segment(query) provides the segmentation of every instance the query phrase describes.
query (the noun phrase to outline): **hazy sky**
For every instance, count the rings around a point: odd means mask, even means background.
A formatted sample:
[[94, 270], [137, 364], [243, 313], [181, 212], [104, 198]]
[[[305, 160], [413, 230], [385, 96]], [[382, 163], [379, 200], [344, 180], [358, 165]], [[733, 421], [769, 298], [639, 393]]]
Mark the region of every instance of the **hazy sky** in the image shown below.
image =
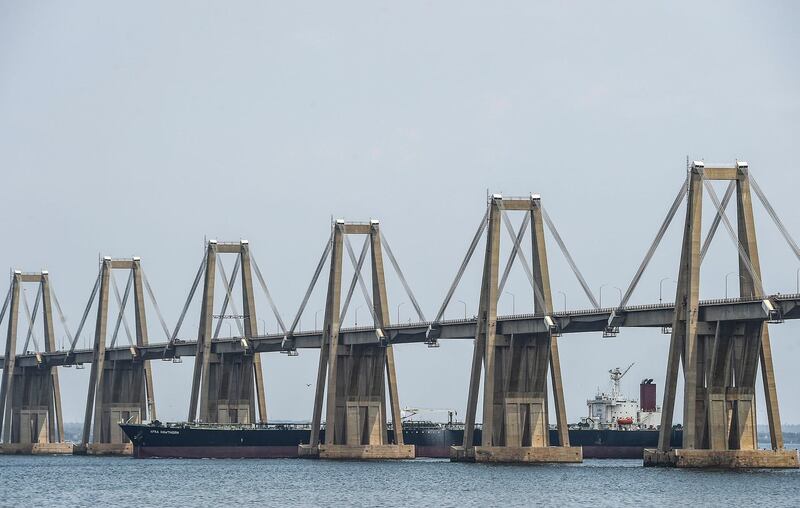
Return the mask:
[[[0, 267], [49, 271], [74, 332], [96, 276], [98, 255], [140, 256], [170, 327], [175, 323], [202, 255], [204, 237], [228, 240], [248, 239], [286, 321], [295, 313], [328, 235], [331, 215], [359, 221], [377, 217], [428, 317], [434, 316], [482, 214], [487, 191], [518, 195], [537, 191], [594, 291], [604, 284], [603, 303], [614, 302], [627, 286], [685, 175], [685, 157], [721, 162], [744, 158], [791, 232], [799, 238], [797, 142], [800, 125], [799, 6], [792, 2], [673, 2], [645, 7], [639, 2], [202, 2], [0, 2], [0, 170], [2, 177]], [[599, 333], [564, 336], [560, 342], [569, 421], [586, 415], [585, 399], [607, 385], [607, 369], [636, 362], [622, 385], [633, 396], [642, 377], [655, 378], [661, 396], [669, 338], [656, 330], [625, 329], [616, 339], [602, 339]], [[465, 340], [430, 350], [421, 345], [398, 345], [396, 356], [402, 406], [464, 409], [472, 344]], [[304, 350], [297, 359], [275, 354], [263, 357], [270, 417], [280, 419], [310, 419], [318, 353]], [[770, 328], [783, 422], [800, 424], [800, 401], [797, 397], [800, 323], [790, 322]], [[794, 293], [799, 264], [760, 206], [756, 215], [765, 290]], [[170, 420], [186, 418], [192, 361], [178, 365], [156, 362], [154, 370], [159, 417]], [[653, 303], [659, 298], [659, 280], [676, 276], [683, 208], [630, 303]], [[736, 253], [722, 228], [703, 266], [702, 298], [724, 297], [726, 274], [738, 268]], [[552, 240], [548, 243], [555, 307], [580, 308], [590, 306]], [[65, 420], [81, 421], [89, 370], [61, 369]], [[481, 249], [447, 310], [450, 318], [477, 311]], [[523, 272], [517, 269], [498, 303], [502, 314], [533, 308], [533, 297]], [[408, 320], [413, 310], [396, 279], [388, 277], [392, 319]], [[318, 288], [302, 320], [307, 329], [324, 303], [324, 288]], [[259, 316], [274, 333], [276, 321], [259, 293]], [[191, 338], [197, 327], [197, 301], [180, 335]], [[151, 342], [164, 339], [156, 318], [149, 313]], [[674, 299], [675, 284], [664, 282], [664, 300]], [[760, 398], [759, 423], [767, 423]], [[714, 206], [706, 200], [707, 220]], [[734, 275], [728, 291], [736, 295]]]

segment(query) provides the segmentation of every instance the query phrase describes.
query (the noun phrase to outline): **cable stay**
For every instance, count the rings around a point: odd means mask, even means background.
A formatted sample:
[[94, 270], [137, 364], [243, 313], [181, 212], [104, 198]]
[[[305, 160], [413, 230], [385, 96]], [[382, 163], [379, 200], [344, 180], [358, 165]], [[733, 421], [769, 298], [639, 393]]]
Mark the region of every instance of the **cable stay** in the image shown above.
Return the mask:
[[[229, 302], [232, 302], [232, 290], [235, 286], [240, 266], [241, 257], [237, 256], [231, 275], [229, 285], [230, 291], [226, 291], [215, 330], [212, 337], [215, 339], [218, 338]], [[221, 265], [220, 258], [217, 256], [218, 265]], [[225, 277], [224, 271], [222, 275], [224, 279]], [[235, 310], [233, 314], [238, 314]]]
[[[232, 296], [231, 285], [229, 284], [221, 257], [217, 257], [217, 265], [220, 272], [225, 289], [227, 294], [226, 298], [230, 303], [231, 308], [236, 316], [240, 315], [236, 307]], [[241, 337], [244, 337], [244, 331], [242, 322], [240, 318], [236, 317], [234, 320], [236, 323]], [[237, 262], [236, 268], [238, 268], [238, 264]], [[237, 261], [240, 259], [238, 256]]]
[[[66, 334], [70, 343], [73, 339], [72, 335], [70, 332], [68, 327], [66, 318], [64, 314], [61, 306], [56, 294], [56, 292], [51, 280], [49, 282], [50, 292], [58, 314], [59, 315], [59, 319]], [[0, 321], [2, 318], [0, 315]]]
[[26, 292], [22, 290], [22, 301], [24, 310], [28, 320], [28, 330], [23, 349], [23, 354], [27, 353], [29, 344], [32, 338], [34, 344], [35, 350], [37, 353], [41, 351], [34, 329], [34, 323], [39, 307], [42, 295], [41, 286], [39, 286], [35, 300], [33, 311], [32, 313], [28, 305]]
[[502, 294], [513, 264], [517, 256], [517, 252], [521, 247], [521, 241], [530, 223], [531, 217], [531, 213], [525, 213], [522, 223], [517, 234], [508, 260], [505, 267], [499, 284], [498, 295]]
[[796, 256], [800, 261], [800, 249], [779, 217], [771, 204], [768, 200], [758, 184], [750, 174], [749, 179], [752, 187], [756, 194], [759, 200], [765, 208], [786, 241]]
[[[621, 309], [626, 306], [640, 280], [642, 275], [650, 262], [663, 237], [688, 191], [689, 179], [687, 175], [678, 192], [676, 197], [671, 206], [647, 252], [623, 296], [617, 309]], [[615, 317], [615, 312], [612, 312], [608, 323]]]
[[9, 286], [4, 302], [1, 309], [0, 310], [0, 324], [2, 324], [7, 309], [10, 302], [12, 291], [12, 286]]
[[101, 280], [101, 272], [98, 270], [98, 275], [94, 286], [78, 327], [76, 334], [72, 341], [69, 351], [69, 356], [72, 356], [84, 326], [92, 305], [100, 286]]
[[[708, 233], [701, 249], [700, 258], [702, 263], [719, 226], [722, 219], [720, 211], [718, 210], [711, 225]], [[722, 200], [721, 207], [722, 213], [725, 213], [728, 203], [732, 196], [736, 186], [736, 181], [730, 181]]]
[[[364, 247], [362, 250], [361, 258], [357, 261], [351, 244], [347, 235], [344, 239], [345, 246], [352, 264], [355, 270], [353, 281], [353, 283], [358, 282], [367, 307], [373, 319], [373, 323], [377, 325], [378, 321], [371, 298], [364, 282], [361, 272], [363, 263], [369, 242], [369, 235], [365, 239]], [[343, 321], [346, 311], [346, 307], [342, 313], [342, 317], [340, 317], [340, 322]], [[353, 288], [351, 285], [350, 294], [352, 294]]]
[[121, 322], [124, 326], [129, 346], [133, 347], [134, 344], [131, 335], [130, 329], [124, 313], [132, 285], [133, 281], [133, 270], [130, 270], [123, 297], [121, 298], [117, 284], [113, 273], [108, 274], [110, 279], [116, 301], [118, 305], [119, 309], [117, 320], [114, 329], [110, 346], [111, 348], [115, 347]]
[[[487, 226], [489, 213], [488, 205], [486, 211], [469, 246], [466, 254], [459, 268], [453, 281], [450, 286], [443, 302], [438, 311], [433, 323], [436, 324], [440, 323], [456, 289], [473, 254]], [[431, 329], [429, 328], [428, 335], [430, 336]], [[431, 339], [431, 342], [435, 342], [435, 339]]]
[[194, 295], [205, 270], [206, 264], [206, 258], [204, 254], [192, 285], [190, 291], [178, 320], [175, 326], [168, 342], [165, 346], [164, 353], [166, 354], [167, 350], [173, 348], [178, 335]]
[[5, 316], [6, 311], [10, 302], [11, 297], [12, 293], [12, 287], [10, 286], [7, 292], [1, 309], [0, 310], [0, 324], [1, 324]]
[[427, 321], [419, 304], [401, 269], [390, 247], [387, 239], [384, 233], [381, 231], [381, 242], [394, 269], [399, 278], [402, 285], [417, 314], [420, 321], [423, 322]]
[[288, 352], [295, 351], [294, 348], [289, 346], [288, 343], [298, 325], [303, 312], [305, 309], [312, 292], [318, 280], [319, 276], [330, 253], [332, 248], [333, 234], [333, 230], [327, 242], [325, 248], [309, 285], [299, 309], [288, 332], [286, 333], [282, 342], [282, 349]]
[[168, 327], [155, 298], [154, 293], [152, 289], [148, 279], [143, 268], [140, 267], [141, 271], [143, 285], [152, 303], [166, 338], [170, 338], [170, 333]]
[[756, 292], [756, 296], [760, 296], [764, 295], [763, 285], [760, 278], [753, 268], [750, 258], [737, 235], [724, 211], [721, 207], [721, 204], [713, 187], [707, 180], [703, 182], [723, 222], [730, 237], [737, 249], [741, 260], [754, 283]]
[[[536, 282], [533, 276], [530, 266], [522, 249], [517, 245], [516, 251], [533, 291], [537, 308], [542, 309], [546, 308], [542, 289]], [[516, 233], [506, 213], [501, 204], [501, 217], [507, 232], [512, 241], [518, 242], [520, 239]], [[498, 298], [500, 294], [498, 291]]]
[[541, 208], [545, 224], [549, 229], [567, 262], [580, 284], [592, 305], [595, 309], [599, 309], [599, 304], [582, 274], [573, 259], [549, 215], [543, 205]]
[[[357, 260], [356, 259], [348, 236], [345, 236], [344, 238], [350, 260], [354, 268], [354, 273], [340, 312], [339, 321], [341, 324], [346, 316], [356, 285], [360, 281], [359, 277], [363, 264], [365, 260], [369, 245], [369, 236], [366, 237], [359, 256]], [[365, 299], [369, 305], [368, 295], [367, 297], [365, 293]], [[374, 320], [374, 312], [371, 308], [372, 314]], [[367, 288], [361, 288], [364, 290]]]
[[[252, 248], [251, 248], [250, 252], [251, 264], [261, 287], [266, 297], [282, 333], [286, 334], [286, 327], [269, 290], [259, 267], [256, 261]], [[262, 333], [267, 334], [266, 329]]]

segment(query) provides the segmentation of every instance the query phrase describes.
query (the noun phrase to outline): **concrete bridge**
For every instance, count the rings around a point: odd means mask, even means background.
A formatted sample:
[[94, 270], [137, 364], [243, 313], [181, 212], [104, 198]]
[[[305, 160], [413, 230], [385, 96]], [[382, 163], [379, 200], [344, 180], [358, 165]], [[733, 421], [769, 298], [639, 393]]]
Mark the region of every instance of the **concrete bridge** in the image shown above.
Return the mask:
[[[601, 309], [537, 195], [521, 197], [491, 196], [472, 242], [434, 320], [426, 319], [376, 221], [358, 223], [336, 220], [306, 295], [291, 325], [285, 325], [246, 241], [231, 243], [210, 241], [177, 325], [170, 331], [162, 316], [139, 259], [104, 258], [88, 305], [67, 350], [55, 349], [53, 311], [62, 312], [49, 284], [49, 274], [14, 272], [0, 320], [8, 316], [0, 405], [1, 453], [64, 453], [74, 451], [63, 439], [58, 368], [91, 365], [82, 443], [74, 449], [80, 453], [130, 453], [130, 446], [115, 423], [157, 418], [150, 361], [195, 357], [188, 421], [252, 423], [268, 421], [260, 353], [296, 354], [297, 349], [320, 349], [312, 429], [326, 422], [325, 444], [313, 440], [299, 449], [301, 456], [337, 459], [413, 458], [414, 447], [388, 438], [387, 421], [390, 416], [395, 429], [403, 429], [392, 345], [418, 342], [434, 348], [443, 340], [474, 339], [464, 444], [452, 450], [451, 460], [502, 462], [577, 462], [583, 459], [580, 448], [569, 446], [562, 383], [557, 339], [564, 334], [596, 332], [610, 338], [623, 327], [655, 327], [671, 335], [660, 446], [645, 454], [645, 464], [690, 467], [798, 467], [797, 452], [784, 450], [767, 325], [800, 318], [800, 294], [774, 295], [764, 294], [753, 217], [751, 187], [759, 198], [799, 259], [800, 251], [743, 162], [711, 168], [700, 162], [693, 163], [645, 258], [617, 307]], [[686, 216], [675, 303], [630, 306], [626, 304], [676, 213], [685, 204]], [[723, 226], [738, 248], [740, 298], [699, 301], [699, 270], [702, 259], [719, 226]], [[553, 310], [544, 228], [548, 228], [594, 308], [559, 312]], [[444, 321], [443, 315], [476, 248], [486, 237], [480, 305], [475, 318]], [[522, 265], [534, 295], [533, 313], [498, 317], [497, 300], [515, 263]], [[384, 272], [385, 258], [395, 270], [420, 319], [417, 323], [390, 324]], [[310, 295], [327, 265], [329, 275], [323, 329], [304, 332], [296, 330]], [[758, 450], [755, 438], [755, 378], [761, 370], [771, 438], [771, 450]], [[678, 451], [668, 446], [680, 367], [684, 376], [684, 444]], [[258, 334], [254, 279], [262, 286], [282, 333]], [[373, 318], [370, 326], [343, 329], [340, 325], [358, 288]], [[149, 344], [144, 302], [149, 296], [169, 342]], [[180, 334], [183, 321], [199, 286], [202, 290], [198, 334]], [[716, 214], [704, 242], [700, 230], [704, 188], [713, 202]], [[93, 349], [75, 348], [96, 300]], [[484, 384], [482, 444], [472, 446], [481, 376]], [[547, 398], [553, 397], [559, 446], [549, 445]], [[30, 325], [23, 347], [19, 349], [17, 331], [21, 304]], [[500, 243], [504, 228], [513, 246], [501, 276]], [[19, 290], [26, 283], [39, 285], [32, 313]], [[221, 320], [236, 317], [239, 335], [220, 338]], [[342, 267], [348, 257], [356, 272], [343, 294]], [[114, 296], [119, 308], [109, 344], [109, 298]], [[41, 348], [32, 330], [40, 308], [45, 336]], [[218, 277], [225, 291], [222, 309], [215, 314], [214, 297]], [[123, 311], [132, 298], [136, 323], [131, 334]], [[730, 182], [721, 201], [709, 183], [716, 179]], [[732, 226], [724, 212], [735, 195], [738, 223]], [[119, 292], [112, 271], [130, 274], [123, 294]], [[220, 260], [224, 254], [237, 256], [230, 278]], [[371, 291], [360, 273], [369, 253]], [[520, 246], [530, 227], [531, 260]], [[233, 290], [240, 279], [242, 311], [237, 310]], [[365, 237], [358, 256], [349, 241], [354, 236]], [[121, 325], [130, 338], [127, 346], [116, 345]], [[523, 213], [522, 225], [515, 230], [507, 216]]]

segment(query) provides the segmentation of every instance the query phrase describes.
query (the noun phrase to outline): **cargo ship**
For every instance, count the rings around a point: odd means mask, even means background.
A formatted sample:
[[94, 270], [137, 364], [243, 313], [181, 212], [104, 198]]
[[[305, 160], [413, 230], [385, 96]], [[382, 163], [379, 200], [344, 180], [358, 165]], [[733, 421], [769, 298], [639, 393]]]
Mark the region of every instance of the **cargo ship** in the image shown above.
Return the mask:
[[[306, 423], [235, 424], [165, 423], [155, 421], [148, 424], [122, 423], [121, 428], [133, 444], [133, 455], [138, 458], [162, 457], [167, 458], [292, 458], [298, 456], [298, 444], [310, 442], [311, 426]], [[644, 379], [640, 384], [640, 400], [628, 399], [621, 394], [620, 381], [630, 369], [632, 365], [623, 371], [618, 368], [610, 370], [610, 392], [599, 391], [593, 398], [587, 400], [588, 415], [569, 428], [570, 445], [583, 447], [583, 458], [620, 458], [641, 459], [643, 448], [656, 448], [659, 434], [660, 408], [656, 404], [656, 386], [651, 379]], [[415, 445], [417, 457], [450, 458], [450, 446], [463, 444], [464, 424], [454, 420], [455, 411], [404, 408], [403, 438], [405, 443]], [[416, 416], [428, 411], [445, 411], [449, 414], [447, 423], [414, 420]], [[681, 447], [682, 432], [679, 427], [672, 430], [671, 442], [673, 447]], [[551, 427], [549, 434], [551, 445], [559, 445], [557, 429]], [[474, 444], [479, 445], [481, 441], [481, 426], [477, 425], [474, 434]], [[389, 423], [388, 434], [389, 442], [394, 442], [394, 431]], [[324, 442], [324, 425], [320, 432], [320, 442]]]

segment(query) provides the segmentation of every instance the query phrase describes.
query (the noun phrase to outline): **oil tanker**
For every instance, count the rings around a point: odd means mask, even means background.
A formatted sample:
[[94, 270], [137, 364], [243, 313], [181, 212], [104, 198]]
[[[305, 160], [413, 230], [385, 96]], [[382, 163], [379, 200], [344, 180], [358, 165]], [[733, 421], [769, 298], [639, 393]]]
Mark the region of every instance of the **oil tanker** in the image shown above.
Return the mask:
[[[293, 458], [298, 456], [298, 444], [310, 442], [310, 425], [294, 424], [241, 425], [193, 424], [185, 423], [165, 424], [154, 422], [150, 424], [120, 424], [123, 430], [133, 444], [134, 458]], [[623, 430], [570, 428], [569, 433], [571, 446], [583, 446], [583, 458], [642, 458], [642, 449], [657, 447], [658, 430]], [[416, 445], [416, 457], [449, 458], [451, 446], [463, 444], [464, 426], [459, 423], [414, 422], [405, 423], [403, 429], [404, 443]], [[672, 436], [672, 446], [680, 446], [681, 430], [675, 429]], [[557, 431], [550, 428], [551, 445], [559, 445]], [[477, 427], [474, 434], [475, 445], [480, 445], [481, 429]], [[394, 442], [394, 433], [391, 427], [388, 431], [390, 442]], [[324, 443], [324, 428], [320, 433], [320, 441]]]
[[[264, 424], [231, 424], [163, 423], [156, 421], [148, 424], [120, 424], [122, 429], [133, 444], [134, 456], [138, 458], [160, 457], [183, 458], [290, 458], [298, 456], [298, 445], [310, 442], [311, 424], [284, 423]], [[583, 458], [620, 458], [641, 459], [643, 449], [657, 447], [661, 409], [656, 404], [656, 386], [651, 379], [644, 379], [640, 384], [640, 397], [638, 401], [621, 395], [620, 382], [633, 364], [623, 371], [618, 368], [610, 370], [610, 392], [599, 392], [587, 401], [588, 415], [569, 428], [570, 445], [583, 447]], [[451, 446], [463, 444], [464, 424], [454, 421], [455, 412], [448, 409], [448, 423], [414, 420], [415, 416], [427, 410], [405, 407], [406, 419], [403, 424], [403, 436], [405, 444], [416, 445], [416, 457], [449, 458]], [[679, 427], [672, 430], [671, 445], [676, 448], [681, 446], [682, 432]], [[559, 445], [559, 438], [556, 429], [550, 428], [550, 445]], [[474, 431], [474, 444], [479, 445], [482, 437], [481, 428], [479, 424]], [[389, 442], [394, 442], [394, 432], [390, 423], [388, 431]], [[320, 442], [324, 442], [324, 427], [320, 432]]]

